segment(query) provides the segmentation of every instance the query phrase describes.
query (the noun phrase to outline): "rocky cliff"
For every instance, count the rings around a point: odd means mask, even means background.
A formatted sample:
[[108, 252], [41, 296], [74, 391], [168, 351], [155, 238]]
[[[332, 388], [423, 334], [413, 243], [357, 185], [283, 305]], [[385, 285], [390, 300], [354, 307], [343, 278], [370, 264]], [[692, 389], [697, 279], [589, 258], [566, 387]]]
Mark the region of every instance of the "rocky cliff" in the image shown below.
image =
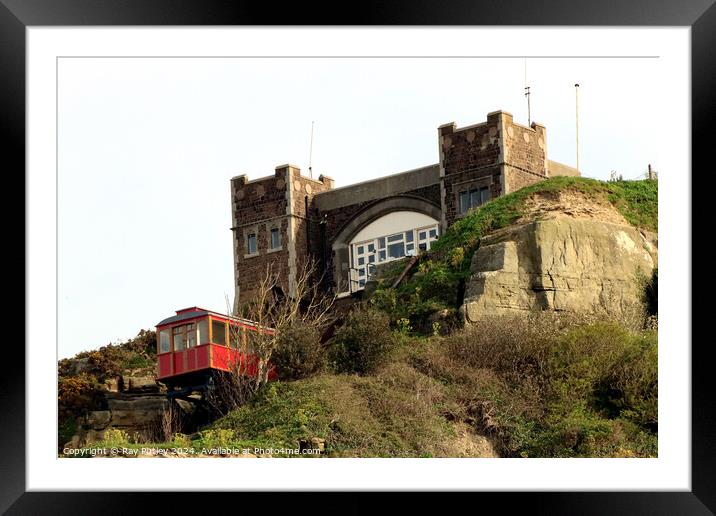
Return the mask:
[[475, 322], [485, 315], [516, 313], [520, 311], [549, 310], [623, 316], [641, 304], [643, 280], [650, 277], [657, 264], [657, 234], [633, 226], [609, 203], [569, 190], [553, 192], [539, 192], [526, 200], [524, 214], [516, 223], [483, 236], [471, 261], [471, 274], [467, 282], [464, 300], [461, 311], [468, 322]]

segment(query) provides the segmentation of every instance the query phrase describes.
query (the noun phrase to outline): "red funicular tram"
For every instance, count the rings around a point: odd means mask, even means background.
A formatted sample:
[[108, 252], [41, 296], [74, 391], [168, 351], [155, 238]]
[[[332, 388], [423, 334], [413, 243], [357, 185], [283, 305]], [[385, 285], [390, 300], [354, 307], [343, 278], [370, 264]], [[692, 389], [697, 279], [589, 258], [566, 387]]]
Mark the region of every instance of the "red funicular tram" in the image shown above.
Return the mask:
[[[167, 386], [169, 396], [181, 395], [193, 390], [205, 390], [217, 373], [230, 373], [240, 366], [240, 371], [247, 375], [257, 375], [256, 358], [245, 352], [247, 341], [258, 332], [256, 323], [248, 320], [222, 314], [197, 307], [192, 307], [176, 311], [176, 315], [164, 319], [156, 325], [158, 366], [158, 374], [157, 379]], [[275, 379], [277, 375], [272, 367], [268, 374], [269, 379]], [[273, 329], [263, 328], [262, 332], [273, 332]]]

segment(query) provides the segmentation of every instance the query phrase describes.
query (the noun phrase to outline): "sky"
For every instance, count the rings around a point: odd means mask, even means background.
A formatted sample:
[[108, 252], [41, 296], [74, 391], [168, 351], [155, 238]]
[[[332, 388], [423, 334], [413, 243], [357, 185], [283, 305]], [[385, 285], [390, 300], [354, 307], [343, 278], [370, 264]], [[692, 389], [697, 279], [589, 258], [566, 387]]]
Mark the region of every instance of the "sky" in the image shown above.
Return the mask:
[[181, 308], [196, 306], [225, 312], [233, 296], [230, 178], [245, 173], [252, 179], [273, 174], [276, 165], [292, 162], [308, 174], [312, 121], [314, 125], [312, 161], [314, 177], [323, 174], [333, 177], [338, 187], [438, 162], [437, 126], [455, 121], [459, 127], [485, 121], [487, 113], [501, 109], [513, 114], [515, 122], [527, 125], [527, 105], [524, 95], [525, 77], [531, 92], [531, 119], [546, 126], [548, 158], [573, 166], [576, 160], [575, 83], [579, 83], [579, 161], [584, 176], [607, 180], [613, 170], [627, 179], [643, 177], [649, 164], [659, 171], [659, 104], [667, 101], [656, 82], [658, 58], [555, 58], [382, 59], [311, 58], [276, 59], [60, 58], [58, 77], [58, 349], [60, 358], [130, 338]]

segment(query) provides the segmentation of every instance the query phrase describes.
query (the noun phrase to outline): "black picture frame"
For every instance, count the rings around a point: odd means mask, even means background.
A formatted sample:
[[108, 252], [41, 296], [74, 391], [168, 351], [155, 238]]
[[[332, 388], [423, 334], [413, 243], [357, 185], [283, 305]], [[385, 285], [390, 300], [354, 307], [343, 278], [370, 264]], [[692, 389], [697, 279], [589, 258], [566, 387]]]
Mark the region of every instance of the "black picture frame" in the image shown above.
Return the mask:
[[[287, 4], [278, 8], [270, 3], [204, 0], [0, 0], [0, 101], [3, 105], [0, 123], [5, 159], [12, 158], [5, 177], [24, 178], [25, 160], [25, 29], [30, 26], [135, 25], [380, 25], [431, 25], [686, 26], [691, 27], [692, 49], [692, 161], [694, 170], [710, 171], [709, 162], [716, 87], [716, 7], [713, 0], [637, 0], [609, 3], [584, 0], [559, 0], [546, 3], [522, 0], [418, 2], [367, 0], [354, 9], [332, 9], [304, 3]], [[716, 509], [716, 441], [711, 433], [715, 423], [711, 384], [710, 338], [692, 340], [692, 492], [480, 493], [478, 503], [497, 502], [503, 510], [521, 506], [535, 514], [713, 514]], [[25, 352], [20, 346], [13, 346], [6, 349], [6, 359], [14, 365], [3, 368], [0, 437], [3, 479], [0, 483], [0, 509], [10, 514], [124, 514], [150, 507], [157, 494], [95, 493], [25, 492], [25, 397]], [[193, 504], [209, 498], [190, 493], [171, 493], [171, 512], [185, 512]], [[361, 512], [372, 510], [375, 502], [356, 498], [339, 506]], [[221, 507], [237, 494], [213, 494], [205, 509]], [[707, 257], [692, 252], [692, 271], [708, 270], [697, 265]], [[404, 496], [404, 503], [425, 504], [423, 494]], [[18, 250], [7, 265], [8, 269], [26, 255]], [[257, 501], [242, 494], [242, 510]], [[301, 504], [293, 494], [288, 502]], [[696, 309], [694, 299], [684, 299]], [[276, 494], [271, 494], [272, 505], [277, 502]], [[697, 203], [695, 197], [691, 206], [709, 206]]]

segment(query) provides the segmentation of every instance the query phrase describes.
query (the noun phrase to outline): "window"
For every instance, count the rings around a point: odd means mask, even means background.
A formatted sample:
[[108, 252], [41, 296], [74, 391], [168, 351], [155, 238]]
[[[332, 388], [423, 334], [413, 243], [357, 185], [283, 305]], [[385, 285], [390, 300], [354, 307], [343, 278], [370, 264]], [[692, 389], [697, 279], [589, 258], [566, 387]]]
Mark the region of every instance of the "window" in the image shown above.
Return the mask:
[[173, 348], [175, 352], [184, 350], [186, 346], [185, 347], [186, 338], [185, 340], [184, 326], [178, 326], [173, 328]]
[[251, 255], [257, 253], [257, 238], [255, 233], [251, 233], [247, 235], [247, 254]]
[[459, 208], [461, 215], [471, 209], [479, 206], [490, 200], [490, 196], [489, 187], [481, 187], [479, 188], [472, 188], [469, 190], [463, 191], [459, 193]]
[[160, 331], [159, 340], [159, 353], [165, 353], [169, 352], [171, 348], [170, 341], [170, 331], [167, 329]]
[[204, 319], [199, 321], [197, 325], [198, 327], [199, 340], [198, 343], [203, 344], [209, 343], [208, 320]]
[[172, 330], [174, 347], [174, 351], [181, 351], [196, 346], [196, 328], [195, 323], [190, 323], [185, 325], [175, 326]]
[[401, 243], [390, 244], [388, 247], [388, 254], [389, 258], [395, 258], [393, 259], [400, 258], [405, 256], [405, 252], [404, 243], [400, 242]]
[[226, 346], [226, 324], [221, 321], [212, 320], [212, 343]]
[[280, 233], [279, 228], [272, 228], [270, 232], [271, 249], [277, 249], [281, 246], [280, 237]]
[[196, 330], [195, 325], [196, 324], [192, 323], [186, 326], [186, 343], [187, 349], [191, 348], [196, 346]]
[[377, 271], [377, 264], [388, 262], [417, 254], [418, 249], [426, 250], [430, 249], [430, 243], [437, 239], [438, 233], [438, 223], [426, 227], [404, 230], [398, 233], [377, 237], [372, 240], [351, 244], [351, 265], [349, 275], [350, 291], [361, 290], [371, 279]]

